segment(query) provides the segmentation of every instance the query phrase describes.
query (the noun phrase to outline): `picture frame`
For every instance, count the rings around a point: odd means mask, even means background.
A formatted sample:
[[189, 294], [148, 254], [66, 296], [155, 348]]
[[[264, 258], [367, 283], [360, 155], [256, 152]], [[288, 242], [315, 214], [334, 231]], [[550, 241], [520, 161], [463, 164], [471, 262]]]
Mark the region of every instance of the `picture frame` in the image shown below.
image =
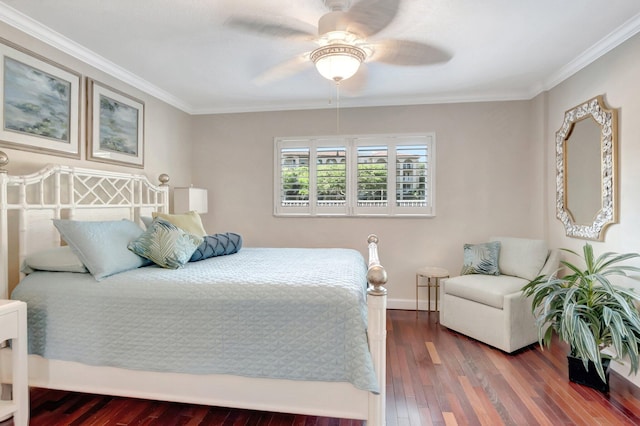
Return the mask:
[[80, 159], [80, 110], [81, 84], [82, 76], [78, 73], [0, 37], [0, 146], [35, 152], [46, 153]]
[[144, 168], [144, 102], [87, 77], [87, 160], [122, 165], [140, 168]]

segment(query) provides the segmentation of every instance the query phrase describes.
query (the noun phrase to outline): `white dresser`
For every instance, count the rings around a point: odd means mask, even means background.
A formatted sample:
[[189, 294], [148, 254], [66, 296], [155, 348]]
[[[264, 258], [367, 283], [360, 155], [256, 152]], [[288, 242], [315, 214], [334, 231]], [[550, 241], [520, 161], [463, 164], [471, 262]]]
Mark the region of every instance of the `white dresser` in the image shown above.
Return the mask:
[[27, 326], [26, 303], [18, 301], [0, 300], [0, 343], [11, 339], [12, 355], [12, 381], [13, 385], [12, 400], [0, 400], [0, 420], [13, 415], [15, 426], [27, 426], [29, 421], [29, 396], [28, 381]]

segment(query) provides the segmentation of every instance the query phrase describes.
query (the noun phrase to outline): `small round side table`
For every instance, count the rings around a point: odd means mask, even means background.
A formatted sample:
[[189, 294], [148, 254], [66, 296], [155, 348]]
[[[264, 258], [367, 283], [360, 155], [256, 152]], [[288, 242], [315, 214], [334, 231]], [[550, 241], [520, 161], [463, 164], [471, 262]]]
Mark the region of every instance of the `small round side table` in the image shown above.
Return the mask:
[[[435, 288], [435, 311], [438, 311], [438, 303], [439, 295], [440, 279], [449, 277], [449, 273], [446, 269], [438, 267], [423, 267], [417, 270], [416, 275], [416, 315], [418, 311], [418, 291], [419, 287], [427, 287], [427, 311], [431, 313], [431, 305], [430, 301], [431, 297], [431, 287]], [[420, 284], [420, 279], [421, 277], [426, 279], [426, 284]]]

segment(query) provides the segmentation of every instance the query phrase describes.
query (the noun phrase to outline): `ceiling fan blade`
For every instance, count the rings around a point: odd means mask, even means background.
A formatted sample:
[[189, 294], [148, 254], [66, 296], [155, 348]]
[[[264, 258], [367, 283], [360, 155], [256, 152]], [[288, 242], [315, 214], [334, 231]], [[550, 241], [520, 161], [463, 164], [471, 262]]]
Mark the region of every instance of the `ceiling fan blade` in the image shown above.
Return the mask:
[[357, 95], [363, 92], [367, 85], [369, 79], [368, 76], [368, 70], [365, 64], [362, 64], [356, 74], [349, 78], [340, 82], [340, 90], [342, 90], [346, 93], [353, 95]]
[[[296, 38], [308, 40], [316, 37], [316, 29], [308, 23], [291, 18], [285, 18], [291, 23], [277, 22], [270, 22], [257, 17], [243, 16], [233, 16], [225, 21], [224, 25], [237, 29], [258, 35], [282, 38]], [[295, 22], [295, 26], [290, 24]]]
[[265, 71], [253, 79], [253, 83], [259, 86], [266, 85], [281, 80], [298, 73], [311, 66], [312, 64], [309, 58], [309, 54], [305, 53], [277, 65]]
[[349, 23], [348, 30], [358, 34], [363, 37], [368, 37], [377, 34], [391, 23], [397, 14], [399, 7], [400, 0], [361, 0], [352, 6], [346, 13]]
[[436, 47], [419, 42], [404, 40], [388, 40], [373, 44], [375, 51], [370, 60], [394, 65], [409, 66], [430, 65], [449, 61], [452, 56], [446, 51]]

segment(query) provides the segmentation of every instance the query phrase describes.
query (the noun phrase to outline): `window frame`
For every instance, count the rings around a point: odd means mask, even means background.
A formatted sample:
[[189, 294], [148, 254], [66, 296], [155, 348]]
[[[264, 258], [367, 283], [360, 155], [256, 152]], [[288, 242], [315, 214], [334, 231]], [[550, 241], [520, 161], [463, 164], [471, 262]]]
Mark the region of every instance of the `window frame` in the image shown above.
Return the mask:
[[[436, 144], [434, 132], [422, 133], [344, 135], [293, 137], [274, 137], [274, 162], [273, 215], [279, 217], [436, 217], [435, 208]], [[358, 206], [358, 147], [378, 147], [387, 149], [386, 165], [387, 171], [386, 206]], [[327, 148], [346, 149], [346, 198], [344, 206], [336, 206], [326, 207], [318, 205], [317, 192], [317, 170], [318, 148]], [[403, 169], [398, 177], [396, 168], [398, 147], [413, 146], [426, 146], [425, 175], [426, 206], [397, 206], [397, 184], [404, 185]], [[282, 206], [282, 150], [293, 148], [309, 151], [309, 195], [308, 205], [294, 207]]]

